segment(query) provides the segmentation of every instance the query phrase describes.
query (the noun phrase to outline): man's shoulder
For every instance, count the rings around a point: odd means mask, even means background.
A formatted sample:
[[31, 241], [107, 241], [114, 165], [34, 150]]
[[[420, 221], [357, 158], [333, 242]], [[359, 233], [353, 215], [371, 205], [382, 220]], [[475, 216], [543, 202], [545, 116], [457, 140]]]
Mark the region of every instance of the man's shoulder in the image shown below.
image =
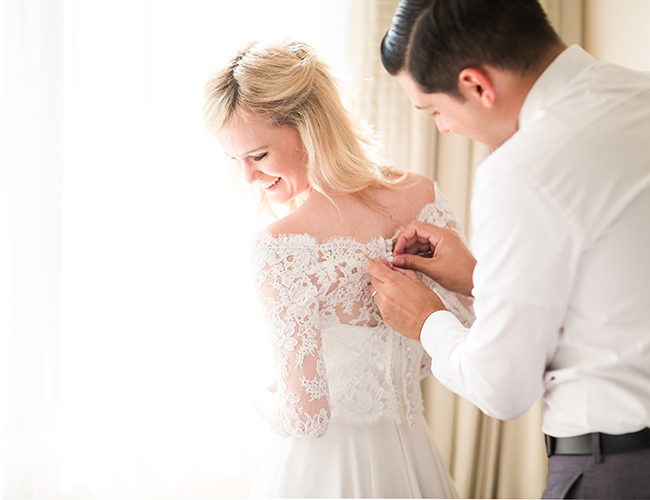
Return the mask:
[[531, 119], [489, 158], [490, 162], [499, 164], [502, 170], [513, 169], [521, 175], [527, 172], [536, 177], [557, 176], [560, 170], [568, 170], [578, 175], [593, 173], [595, 166], [611, 163], [616, 155], [621, 159], [625, 158], [631, 149], [635, 151], [635, 156], [650, 159], [650, 141], [638, 139], [650, 136], [650, 75], [612, 64], [599, 64], [580, 74], [534, 113]]
[[599, 65], [594, 71], [613, 72], [608, 76], [598, 75], [582, 76], [565, 91], [535, 112], [534, 116], [479, 167], [476, 175], [475, 192], [492, 200], [496, 195], [488, 190], [499, 191], [498, 186], [510, 180], [544, 198], [578, 226], [596, 235], [612, 219], [628, 197], [643, 184], [650, 158], [650, 79], [645, 75], [618, 67], [610, 68]]

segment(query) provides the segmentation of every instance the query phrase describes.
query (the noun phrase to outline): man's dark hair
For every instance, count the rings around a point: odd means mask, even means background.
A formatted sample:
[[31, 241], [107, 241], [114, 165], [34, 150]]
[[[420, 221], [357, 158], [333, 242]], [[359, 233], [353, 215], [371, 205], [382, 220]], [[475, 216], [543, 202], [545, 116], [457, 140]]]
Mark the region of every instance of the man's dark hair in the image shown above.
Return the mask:
[[391, 26], [381, 42], [382, 62], [390, 74], [394, 75], [406, 69], [424, 93], [436, 93], [440, 92], [459, 97], [458, 75], [464, 68], [485, 65], [514, 72], [522, 75], [538, 68], [551, 48], [562, 42], [551, 26], [538, 0], [402, 0], [398, 6], [392, 20]]

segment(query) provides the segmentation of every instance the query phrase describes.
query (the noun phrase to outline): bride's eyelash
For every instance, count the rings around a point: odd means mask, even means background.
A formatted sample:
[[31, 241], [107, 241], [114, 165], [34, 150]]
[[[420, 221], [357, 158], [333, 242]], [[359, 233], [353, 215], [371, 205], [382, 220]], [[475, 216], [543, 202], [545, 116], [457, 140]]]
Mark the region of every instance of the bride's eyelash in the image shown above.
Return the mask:
[[268, 153], [267, 154], [266, 152], [262, 154], [257, 156], [253, 156], [253, 160], [255, 161], [259, 161], [266, 157]]

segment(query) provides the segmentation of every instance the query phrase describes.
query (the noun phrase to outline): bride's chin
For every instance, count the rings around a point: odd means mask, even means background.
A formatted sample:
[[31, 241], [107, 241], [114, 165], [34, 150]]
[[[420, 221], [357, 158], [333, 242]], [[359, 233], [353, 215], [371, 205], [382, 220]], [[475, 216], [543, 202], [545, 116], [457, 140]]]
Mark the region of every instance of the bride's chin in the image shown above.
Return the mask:
[[275, 208], [290, 208], [291, 202], [295, 200], [295, 198], [293, 198], [286, 200], [281, 198], [270, 196], [269, 196], [267, 192], [267, 199], [271, 206]]

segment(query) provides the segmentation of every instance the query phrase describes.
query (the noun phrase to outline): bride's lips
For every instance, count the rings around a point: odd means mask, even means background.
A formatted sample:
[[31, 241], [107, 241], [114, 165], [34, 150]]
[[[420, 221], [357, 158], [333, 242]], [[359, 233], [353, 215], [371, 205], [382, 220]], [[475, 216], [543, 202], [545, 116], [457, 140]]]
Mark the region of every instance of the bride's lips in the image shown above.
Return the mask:
[[278, 178], [271, 182], [267, 183], [262, 183], [260, 184], [263, 189], [267, 191], [270, 190], [271, 190], [276, 187], [278, 183], [281, 179], [281, 177], [278, 177]]

